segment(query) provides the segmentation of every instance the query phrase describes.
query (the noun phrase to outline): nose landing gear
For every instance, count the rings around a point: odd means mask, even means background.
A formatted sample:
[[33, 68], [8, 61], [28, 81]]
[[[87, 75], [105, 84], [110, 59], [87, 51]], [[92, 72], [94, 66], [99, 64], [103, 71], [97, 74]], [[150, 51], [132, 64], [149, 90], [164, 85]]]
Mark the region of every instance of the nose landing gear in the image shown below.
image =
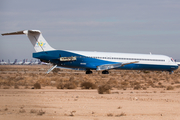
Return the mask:
[[109, 71], [105, 70], [101, 72], [103, 73], [101, 74], [109, 74]]
[[169, 71], [169, 74], [173, 74], [173, 71]]

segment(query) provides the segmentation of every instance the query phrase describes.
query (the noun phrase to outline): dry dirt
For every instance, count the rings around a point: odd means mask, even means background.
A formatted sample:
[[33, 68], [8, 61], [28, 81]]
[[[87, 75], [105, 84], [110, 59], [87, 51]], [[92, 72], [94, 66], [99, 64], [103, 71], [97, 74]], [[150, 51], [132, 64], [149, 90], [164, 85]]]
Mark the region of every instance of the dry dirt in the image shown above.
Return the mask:
[[[61, 74], [54, 74], [46, 75], [40, 72], [45, 72], [47, 67], [41, 66], [0, 66], [0, 80], [1, 84], [0, 95], [0, 120], [50, 120], [48, 119], [57, 120], [99, 120], [108, 120], [110, 119], [117, 120], [121, 119], [124, 120], [180, 120], [180, 88], [176, 86], [180, 86], [179, 70], [171, 75], [166, 74], [168, 73], [153, 72], [133, 71], [135, 72], [129, 71], [118, 71], [117, 73], [113, 73], [117, 71], [113, 71], [108, 75], [102, 75], [98, 73], [94, 73], [94, 75], [86, 75], [82, 72], [74, 71], [60, 71]], [[87, 90], [83, 89], [79, 86], [75, 89], [57, 89], [54, 83], [58, 79], [68, 79], [73, 76], [75, 80], [79, 78], [94, 82], [98, 85], [97, 80], [103, 81], [107, 81], [112, 78], [117, 80], [118, 84], [121, 84], [121, 81], [128, 81], [128, 84], [125, 89], [120, 87], [114, 86], [111, 91], [111, 94], [98, 94], [97, 89], [91, 89]], [[134, 90], [127, 79], [130, 79], [131, 76], [133, 81], [134, 80], [142, 82], [141, 86], [146, 86], [147, 89]], [[31, 89], [33, 84], [37, 81], [42, 84], [43, 84], [42, 89]], [[148, 84], [144, 81], [148, 81], [151, 79], [154, 84], [148, 87]], [[172, 85], [175, 88], [172, 90], [167, 90], [167, 86]], [[18, 89], [14, 89], [14, 84], [18, 84]], [[47, 82], [42, 80], [43, 77], [48, 78]], [[43, 67], [44, 71], [39, 69]], [[29, 85], [25, 90], [25, 86]], [[58, 76], [57, 77], [56, 80], [54, 76]], [[95, 82], [92, 80], [96, 78]], [[137, 77], [136, 74], [140, 74]], [[19, 78], [20, 75], [23, 78]], [[31, 83], [28, 83], [28, 79]], [[161, 84], [158, 85], [159, 81]]]

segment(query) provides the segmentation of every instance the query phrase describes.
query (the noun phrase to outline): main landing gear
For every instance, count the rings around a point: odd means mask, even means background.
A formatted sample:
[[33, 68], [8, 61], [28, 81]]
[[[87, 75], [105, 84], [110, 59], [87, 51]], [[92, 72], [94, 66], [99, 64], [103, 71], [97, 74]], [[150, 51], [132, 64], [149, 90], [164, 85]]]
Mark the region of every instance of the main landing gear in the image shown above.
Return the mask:
[[87, 70], [86, 73], [87, 74], [92, 74], [92, 71], [91, 70]]
[[[101, 74], [109, 74], [109, 71], [105, 70], [101, 72], [103, 73]], [[90, 70], [86, 70], [86, 74], [92, 74], [92, 71]]]
[[109, 74], [109, 71], [105, 70], [101, 72], [103, 73], [101, 74]]

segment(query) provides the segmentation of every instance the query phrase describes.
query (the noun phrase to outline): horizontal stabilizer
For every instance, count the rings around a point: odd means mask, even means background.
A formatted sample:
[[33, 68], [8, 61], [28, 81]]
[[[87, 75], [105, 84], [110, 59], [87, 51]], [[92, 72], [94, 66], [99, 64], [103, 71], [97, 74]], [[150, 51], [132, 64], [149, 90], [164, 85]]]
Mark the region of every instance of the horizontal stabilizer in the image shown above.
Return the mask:
[[18, 32], [14, 32], [1, 34], [2, 36], [7, 35], [17, 35], [24, 34], [24, 32], [22, 31], [16, 31]]
[[25, 31], [20, 31], [8, 33], [1, 34], [2, 36], [7, 35], [20, 35], [22, 34], [33, 33], [31, 34], [36, 33], [42, 33], [38, 30], [23, 30]]
[[36, 52], [48, 51], [53, 50], [55, 49], [51, 47], [47, 42], [42, 35], [41, 31], [37, 30], [22, 30], [24, 31], [21, 31], [13, 32], [0, 34], [3, 36], [8, 35], [19, 35], [24, 34], [28, 37], [32, 44]]

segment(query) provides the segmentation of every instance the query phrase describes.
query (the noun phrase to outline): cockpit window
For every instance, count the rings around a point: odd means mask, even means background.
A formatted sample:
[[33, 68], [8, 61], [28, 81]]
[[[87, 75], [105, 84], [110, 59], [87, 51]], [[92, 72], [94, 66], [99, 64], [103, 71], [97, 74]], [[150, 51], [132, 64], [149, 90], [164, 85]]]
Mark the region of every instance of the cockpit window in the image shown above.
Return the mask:
[[173, 58], [170, 59], [172, 60], [170, 61], [175, 62]]

